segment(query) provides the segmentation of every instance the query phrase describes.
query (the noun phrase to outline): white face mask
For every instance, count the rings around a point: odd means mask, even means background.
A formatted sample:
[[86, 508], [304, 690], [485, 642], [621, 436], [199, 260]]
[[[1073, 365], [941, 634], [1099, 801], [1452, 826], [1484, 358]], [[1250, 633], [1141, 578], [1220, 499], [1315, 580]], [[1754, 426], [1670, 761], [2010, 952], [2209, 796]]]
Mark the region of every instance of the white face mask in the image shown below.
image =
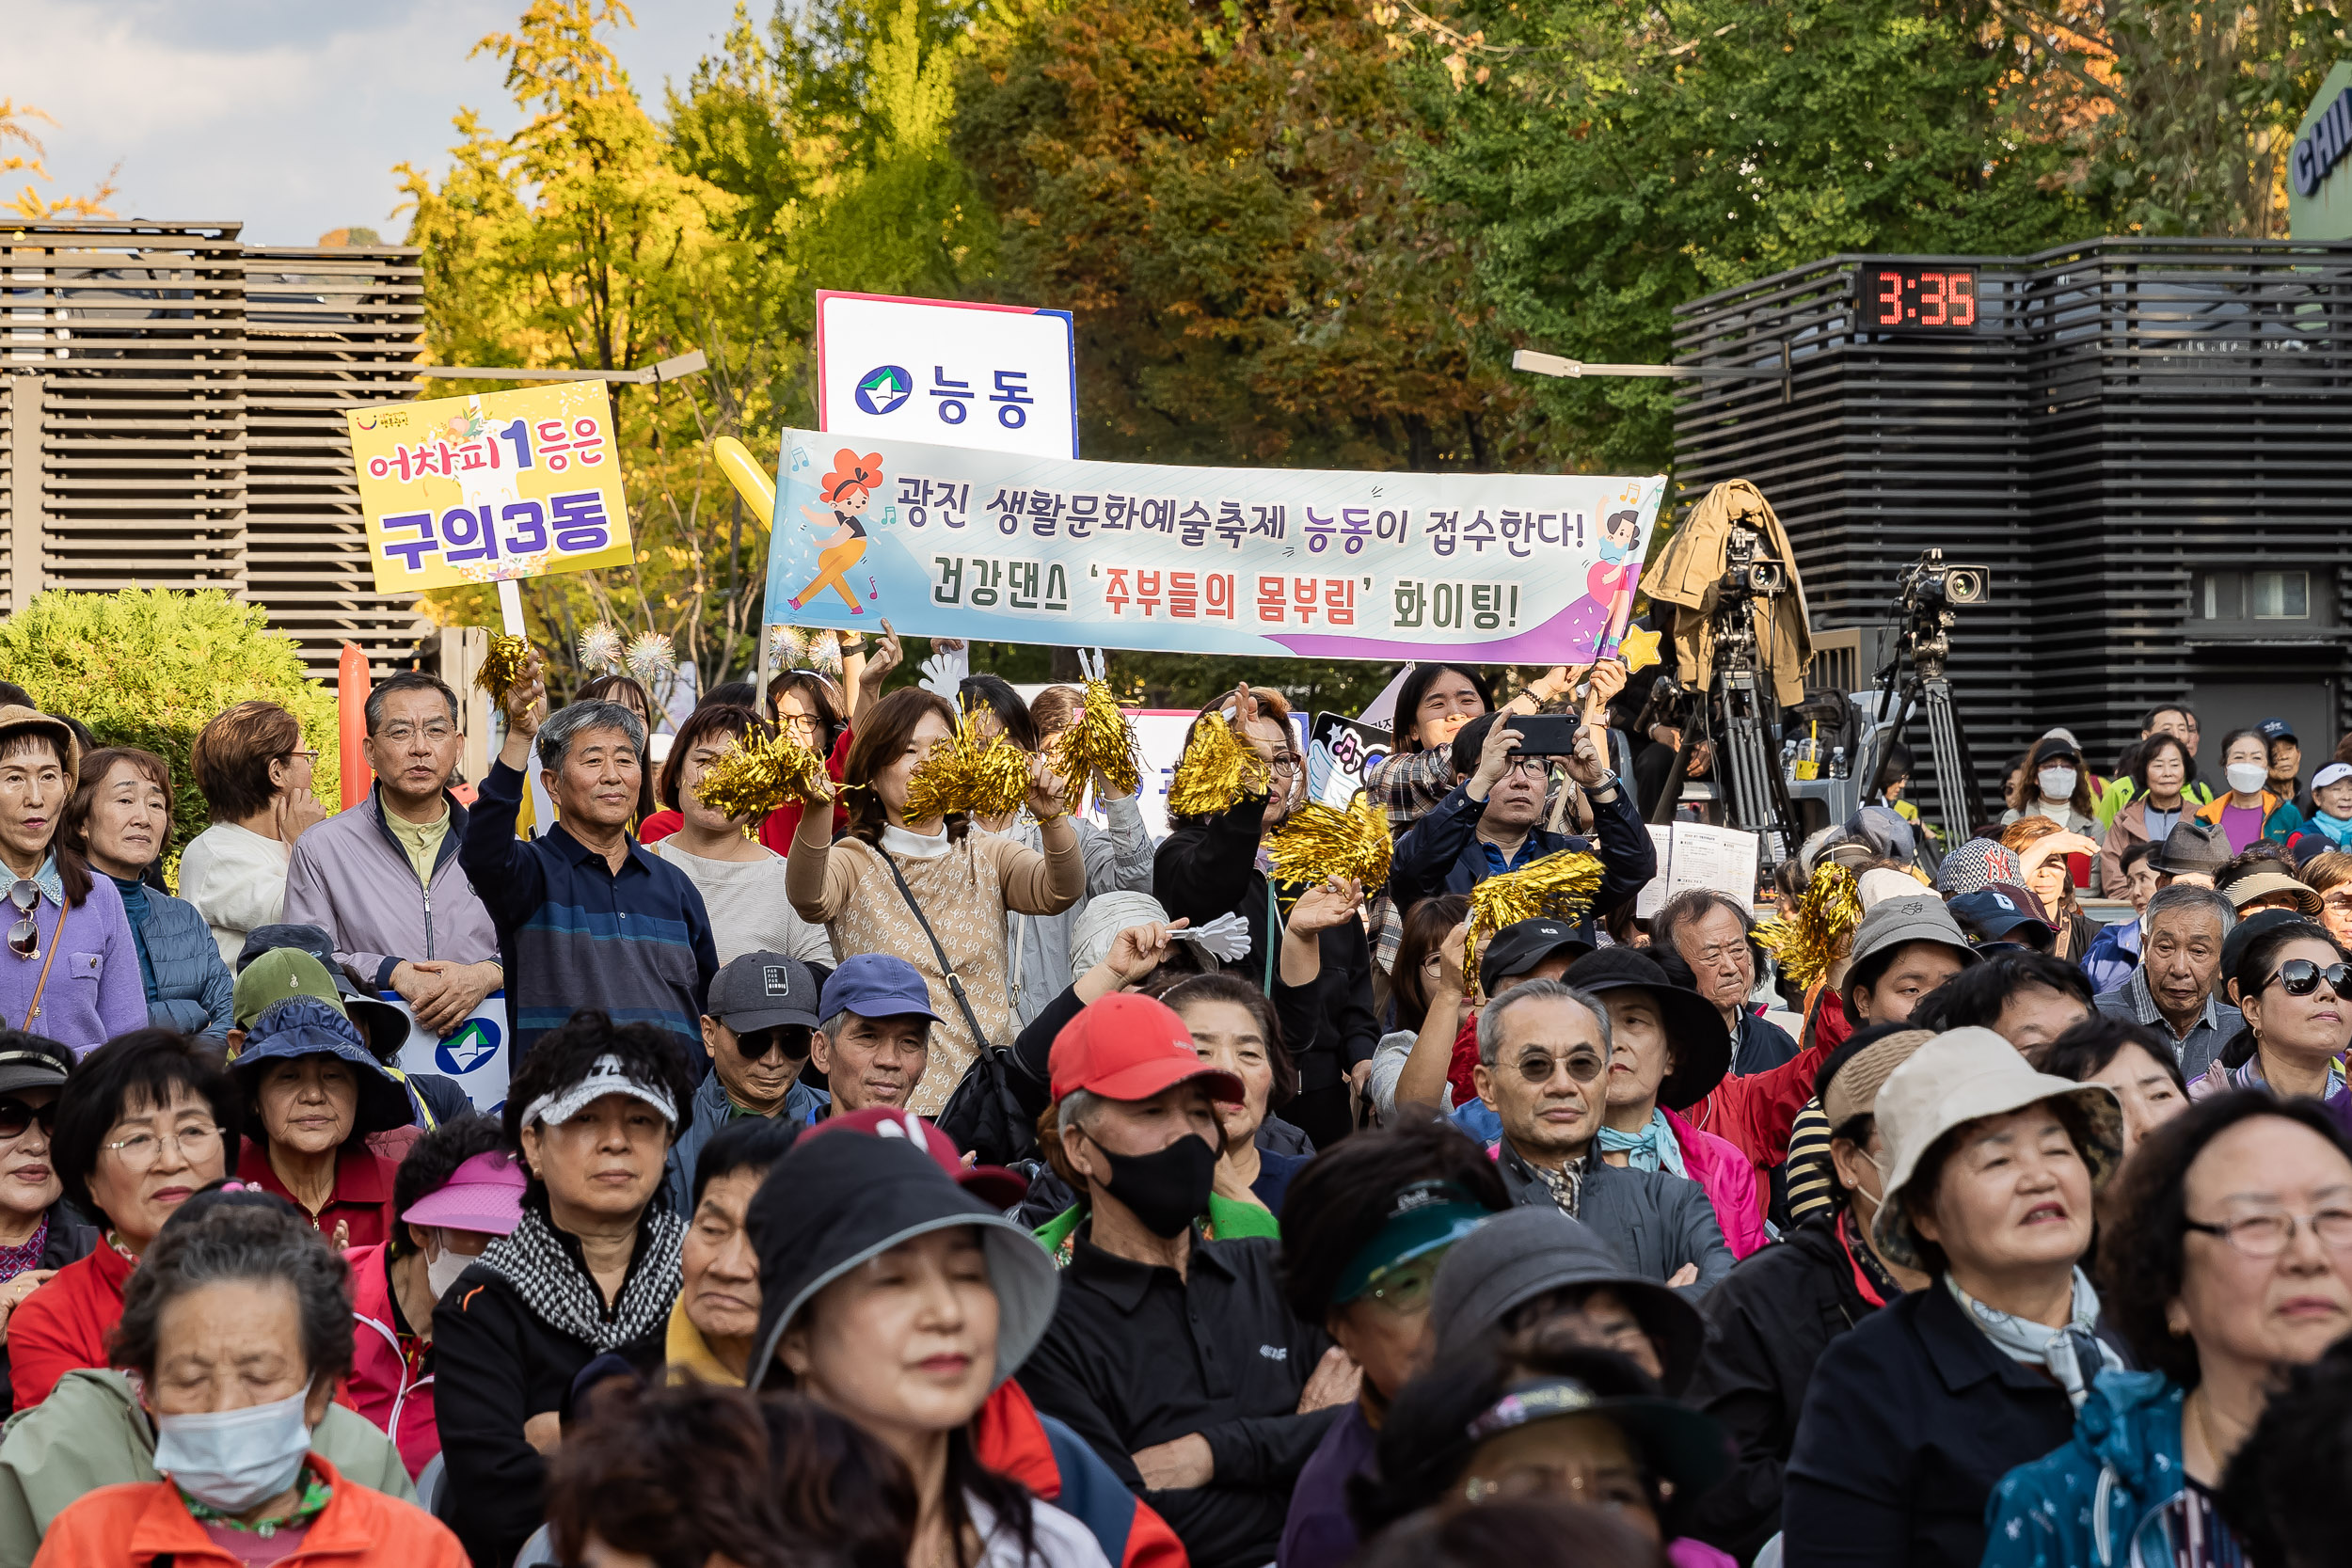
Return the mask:
[[2070, 800], [2074, 790], [2077, 779], [2076, 770], [2069, 768], [2054, 767], [2041, 769], [2036, 777], [2042, 799], [2053, 800]]
[[308, 1387], [283, 1400], [227, 1412], [155, 1416], [158, 1437], [152, 1462], [156, 1470], [168, 1475], [183, 1491], [211, 1508], [229, 1513], [241, 1513], [293, 1487], [310, 1444], [310, 1428], [306, 1417]]
[[2234, 792], [2245, 794], [2256, 794], [2263, 789], [2268, 779], [2268, 770], [2265, 765], [2255, 763], [2233, 763], [2225, 768], [2225, 777]]
[[476, 1256], [460, 1253], [449, 1248], [437, 1238], [439, 1249], [437, 1255], [428, 1258], [426, 1267], [428, 1287], [437, 1302], [445, 1296], [466, 1268], [477, 1260]]

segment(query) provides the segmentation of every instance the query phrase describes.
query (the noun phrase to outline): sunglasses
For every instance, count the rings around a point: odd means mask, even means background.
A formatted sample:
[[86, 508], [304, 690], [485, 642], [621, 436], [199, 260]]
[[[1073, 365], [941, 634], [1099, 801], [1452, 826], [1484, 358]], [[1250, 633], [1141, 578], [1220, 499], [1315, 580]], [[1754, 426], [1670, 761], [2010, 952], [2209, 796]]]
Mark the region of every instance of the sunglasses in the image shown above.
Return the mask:
[[2310, 959], [2286, 960], [2271, 977], [2289, 995], [2299, 997], [2312, 995], [2322, 981], [2326, 982], [2339, 999], [2352, 998], [2352, 964], [2339, 962], [2323, 967]]
[[0, 1143], [11, 1141], [21, 1136], [37, 1120], [45, 1137], [54, 1132], [56, 1107], [55, 1101], [36, 1108], [13, 1098], [0, 1098]]
[[1607, 1064], [1604, 1057], [1588, 1048], [1578, 1048], [1558, 1058], [1542, 1051], [1531, 1051], [1518, 1057], [1512, 1065], [1530, 1085], [1539, 1085], [1549, 1083], [1561, 1066], [1565, 1066], [1571, 1080], [1579, 1084], [1589, 1084], [1600, 1075]]
[[735, 1036], [735, 1044], [738, 1052], [746, 1062], [756, 1063], [780, 1046], [788, 1060], [803, 1060], [810, 1053], [813, 1032], [808, 1026], [778, 1025], [771, 1028]]
[[8, 948], [20, 958], [30, 959], [39, 956], [39, 931], [36, 915], [40, 895], [40, 885], [28, 879], [19, 879], [10, 887], [7, 897], [21, 916], [9, 928], [7, 938]]

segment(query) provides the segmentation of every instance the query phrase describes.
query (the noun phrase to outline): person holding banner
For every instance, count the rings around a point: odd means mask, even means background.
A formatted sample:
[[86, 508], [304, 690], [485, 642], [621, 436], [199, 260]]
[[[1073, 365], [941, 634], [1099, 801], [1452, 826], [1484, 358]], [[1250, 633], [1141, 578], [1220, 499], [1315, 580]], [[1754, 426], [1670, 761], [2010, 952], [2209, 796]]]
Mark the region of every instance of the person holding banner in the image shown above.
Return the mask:
[[[638, 812], [645, 728], [631, 709], [616, 703], [573, 703], [551, 717], [545, 713], [544, 658], [533, 650], [504, 699], [507, 736], [479, 790], [458, 856], [498, 929], [513, 1042], [509, 1064], [518, 1069], [537, 1038], [584, 1007], [656, 1026], [672, 1037], [683, 1063], [700, 1054], [702, 1005], [719, 967], [703, 896], [686, 874], [644, 851], [628, 831]], [[528, 763], [534, 742], [560, 820], [532, 841], [515, 836]]]
[[849, 836], [834, 841], [824, 813], [803, 813], [787, 864], [786, 891], [802, 919], [827, 926], [835, 955], [888, 954], [905, 960], [924, 977], [936, 1017], [927, 1069], [907, 1105], [924, 1117], [937, 1114], [984, 1047], [1010, 1045], [1015, 1030], [1007, 969], [1007, 912], [1052, 915], [1073, 907], [1086, 887], [1082, 852], [1056, 775], [1041, 756], [1033, 760], [1026, 806], [1037, 818], [1041, 849], [1030, 849], [1007, 837], [974, 832], [964, 813], [911, 821], [904, 812], [914, 770], [957, 730], [956, 710], [934, 691], [907, 687], [861, 710], [845, 770], [852, 820]]
[[450, 790], [463, 743], [455, 692], [430, 674], [405, 671], [372, 688], [365, 704], [363, 753], [376, 782], [365, 799], [301, 836], [288, 861], [283, 923], [316, 927], [328, 934], [335, 961], [367, 995], [395, 992], [425, 1032], [443, 1038], [456, 1031], [503, 980], [494, 923], [458, 863], [458, 847], [467, 834], [468, 811]]

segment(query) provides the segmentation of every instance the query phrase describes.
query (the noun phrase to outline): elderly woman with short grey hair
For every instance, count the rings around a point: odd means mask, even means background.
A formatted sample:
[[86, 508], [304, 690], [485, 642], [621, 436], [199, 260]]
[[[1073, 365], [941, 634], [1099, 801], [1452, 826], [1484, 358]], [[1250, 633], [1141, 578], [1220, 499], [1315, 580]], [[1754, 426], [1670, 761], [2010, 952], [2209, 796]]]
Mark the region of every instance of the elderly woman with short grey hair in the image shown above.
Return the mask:
[[[700, 1056], [702, 1006], [718, 966], [711, 927], [701, 894], [684, 873], [645, 851], [629, 832], [644, 777], [646, 728], [631, 708], [613, 703], [577, 703], [548, 715], [541, 657], [533, 652], [503, 699], [507, 738], [478, 791], [458, 859], [497, 927], [516, 1062], [539, 1037], [584, 1006], [651, 1023], [675, 1037], [689, 1060]], [[516, 824], [534, 741], [556, 819], [529, 840], [516, 837]]]

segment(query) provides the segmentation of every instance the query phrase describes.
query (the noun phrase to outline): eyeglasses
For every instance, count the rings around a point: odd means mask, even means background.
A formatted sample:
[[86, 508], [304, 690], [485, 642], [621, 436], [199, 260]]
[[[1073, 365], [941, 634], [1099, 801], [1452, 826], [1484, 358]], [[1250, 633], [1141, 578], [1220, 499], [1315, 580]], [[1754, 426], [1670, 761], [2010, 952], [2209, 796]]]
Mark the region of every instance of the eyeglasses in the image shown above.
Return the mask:
[[2321, 982], [2325, 981], [2339, 999], [2352, 998], [2352, 964], [2339, 962], [2322, 967], [2312, 960], [2299, 958], [2285, 961], [2265, 985], [2275, 982], [2289, 995], [2299, 997], [2312, 995]]
[[9, 887], [8, 898], [21, 916], [9, 928], [7, 938], [8, 948], [23, 960], [39, 957], [39, 929], [36, 915], [41, 893], [38, 883], [28, 879], [19, 879]]
[[45, 1137], [54, 1132], [56, 1106], [55, 1101], [36, 1108], [13, 1098], [0, 1098], [0, 1143], [11, 1142], [22, 1135], [37, 1120]]
[[1503, 776], [1507, 778], [1516, 773], [1524, 772], [1532, 777], [1542, 778], [1548, 773], [1549, 766], [1548, 758], [1531, 755], [1507, 760], [1503, 769]]
[[[421, 733], [416, 726], [405, 722], [387, 725], [376, 737], [394, 745], [405, 745]], [[447, 722], [431, 722], [422, 727], [421, 734], [428, 743], [437, 745], [444, 743], [456, 734], [454, 727]], [[315, 756], [314, 752], [291, 754]]]
[[184, 1127], [176, 1132], [160, 1134], [143, 1132], [101, 1146], [102, 1149], [115, 1152], [126, 1169], [135, 1173], [142, 1173], [151, 1168], [160, 1157], [165, 1144], [170, 1143], [183, 1159], [192, 1163], [204, 1157], [218, 1144], [222, 1133], [217, 1126]]
[[1301, 761], [1295, 753], [1286, 752], [1276, 756], [1268, 764], [1271, 773], [1277, 777], [1289, 778], [1295, 777], [1301, 769]]
[[785, 714], [778, 721], [778, 728], [797, 734], [814, 736], [820, 729], [820, 721], [817, 716], [805, 714]]
[[2275, 1259], [2288, 1249], [2299, 1226], [2308, 1224], [2323, 1247], [2332, 1251], [2352, 1251], [2352, 1211], [2334, 1209], [2298, 1217], [2282, 1212], [2244, 1215], [2218, 1225], [2184, 1219], [2186, 1229], [2221, 1238], [2239, 1254], [2256, 1259]]
[[1571, 1049], [1565, 1056], [1556, 1057], [1547, 1052], [1532, 1051], [1518, 1056], [1513, 1065], [1527, 1084], [1539, 1086], [1549, 1082], [1564, 1065], [1572, 1081], [1581, 1084], [1590, 1083], [1599, 1076], [1606, 1064], [1601, 1054], [1586, 1047]]
[[1666, 1485], [1644, 1474], [1606, 1473], [1595, 1477], [1579, 1474], [1565, 1465], [1518, 1464], [1491, 1476], [1470, 1476], [1461, 1483], [1463, 1499], [1474, 1506], [1487, 1502], [1568, 1497], [1608, 1512], [1654, 1508], [1653, 1492], [1663, 1493]]
[[281, 754], [285, 760], [300, 760], [314, 764], [319, 753], [313, 749], [291, 750]]

